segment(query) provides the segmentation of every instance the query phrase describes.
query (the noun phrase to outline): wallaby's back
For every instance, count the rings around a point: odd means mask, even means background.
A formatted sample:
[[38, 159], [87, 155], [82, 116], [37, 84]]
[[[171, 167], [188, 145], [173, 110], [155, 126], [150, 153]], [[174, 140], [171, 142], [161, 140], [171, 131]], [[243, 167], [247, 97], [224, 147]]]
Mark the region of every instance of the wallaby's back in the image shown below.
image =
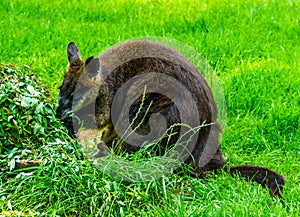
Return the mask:
[[[127, 101], [128, 97], [135, 98], [139, 98], [130, 106], [129, 115], [132, 121], [140, 108], [142, 101], [145, 105], [140, 112], [132, 128], [139, 126], [136, 130], [139, 134], [144, 135], [149, 134], [151, 130], [148, 122], [152, 114], [161, 114], [166, 120], [167, 124], [167, 128], [177, 123], [182, 123], [182, 116], [187, 114], [191, 116], [196, 112], [198, 124], [206, 123], [199, 131], [195, 147], [191, 150], [192, 154], [186, 161], [198, 165], [205, 145], [211, 147], [211, 158], [217, 152], [219, 128], [217, 122], [217, 112], [215, 103], [210, 89], [205, 80], [195, 67], [184, 57], [174, 50], [164, 45], [144, 40], [126, 42], [112, 47], [101, 53], [98, 57], [100, 64], [100, 73], [102, 82], [99, 89], [96, 108], [96, 120], [99, 120], [97, 127], [102, 128], [104, 123], [111, 126], [111, 116], [107, 121], [100, 120], [104, 113], [111, 112], [112, 101], [115, 96], [117, 91], [127, 82], [131, 79], [139, 75], [145, 75], [142, 82], [136, 82], [127, 88], [125, 92], [117, 99], [121, 109]], [[144, 99], [141, 95], [145, 87], [152, 85], [154, 81], [150, 73], [161, 73], [180, 82], [187, 90], [195, 103], [196, 107], [193, 107], [186, 98], [184, 99], [176, 96], [172, 99], [156, 92], [148, 93]], [[168, 80], [160, 81], [159, 89], [169, 89], [174, 92], [182, 91], [173, 82]], [[164, 139], [162, 143], [174, 144], [178, 138], [180, 127], [174, 127], [174, 130], [178, 133], [171, 138]], [[123, 125], [122, 120], [128, 115], [117, 109], [113, 115], [117, 116], [117, 120], [118, 125]], [[124, 144], [125, 150], [135, 151], [139, 148], [136, 145]], [[181, 107], [180, 113], [176, 105]], [[150, 109], [146, 107], [152, 103]], [[147, 109], [147, 114], [144, 118], [144, 116]]]

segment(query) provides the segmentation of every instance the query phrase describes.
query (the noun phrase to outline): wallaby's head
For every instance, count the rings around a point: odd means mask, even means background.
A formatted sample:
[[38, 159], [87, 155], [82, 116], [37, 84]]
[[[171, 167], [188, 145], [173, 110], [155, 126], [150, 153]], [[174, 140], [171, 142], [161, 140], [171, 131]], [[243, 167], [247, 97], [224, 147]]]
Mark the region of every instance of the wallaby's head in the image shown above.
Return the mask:
[[89, 101], [94, 99], [92, 96], [97, 94], [90, 91], [95, 91], [96, 88], [92, 88], [98, 84], [99, 84], [100, 77], [98, 71], [99, 73], [99, 59], [91, 56], [84, 62], [80, 55], [77, 47], [74, 42], [70, 42], [67, 46], [66, 52], [67, 50], [68, 65], [67, 69], [64, 75], [64, 79], [60, 87], [60, 90], [58, 100], [59, 105], [56, 112], [57, 113], [57, 117], [63, 120], [71, 132], [73, 132], [72, 127], [72, 118], [67, 115], [72, 112], [78, 110], [89, 103]]

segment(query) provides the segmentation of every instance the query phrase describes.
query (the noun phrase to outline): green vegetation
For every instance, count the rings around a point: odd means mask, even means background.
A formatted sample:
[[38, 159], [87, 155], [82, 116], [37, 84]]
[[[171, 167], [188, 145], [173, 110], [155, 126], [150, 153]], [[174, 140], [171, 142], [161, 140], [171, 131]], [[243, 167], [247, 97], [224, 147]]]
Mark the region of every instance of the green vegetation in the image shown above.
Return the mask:
[[[298, 216], [300, 212], [300, 123], [300, 1], [285, 1], [258, 0], [210, 1], [99, 1], [56, 1], [49, 3], [45, 1], [12, 1], [0, 0], [0, 26], [1, 30], [0, 55], [1, 68], [0, 73], [0, 120], [0, 216], [184, 216]], [[183, 175], [173, 175], [148, 182], [126, 183], [111, 178], [101, 172], [84, 158], [78, 144], [66, 135], [66, 130], [55, 117], [58, 88], [62, 80], [67, 61], [65, 47], [70, 40], [76, 42], [83, 57], [96, 55], [106, 48], [121, 41], [142, 36], [161, 36], [175, 39], [191, 46], [207, 59], [223, 83], [227, 106], [227, 121], [221, 145], [225, 157], [230, 165], [252, 164], [268, 167], [285, 176], [286, 182], [283, 194], [283, 203], [277, 200], [273, 202], [267, 191], [256, 184], [234, 179], [226, 174], [210, 175], [205, 179], [198, 179]], [[24, 173], [24, 169], [14, 168], [20, 160], [39, 160], [42, 164], [30, 173]], [[33, 70], [36, 80], [30, 78]]]

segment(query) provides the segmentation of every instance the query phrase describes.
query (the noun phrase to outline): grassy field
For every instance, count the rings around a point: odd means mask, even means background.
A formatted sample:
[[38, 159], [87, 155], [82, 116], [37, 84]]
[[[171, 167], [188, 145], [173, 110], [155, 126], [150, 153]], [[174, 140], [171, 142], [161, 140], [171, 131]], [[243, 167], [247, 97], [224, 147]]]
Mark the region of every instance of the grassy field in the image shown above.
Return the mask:
[[239, 0], [229, 1], [225, 0], [183, 1], [78, 1], [74, 2], [68, 1], [12, 1], [0, 0], [0, 26], [1, 30], [0, 51], [0, 62], [7, 64], [11, 62], [21, 66], [25, 64], [31, 67], [36, 77], [40, 78], [51, 94], [49, 99], [54, 105], [57, 101], [58, 87], [62, 81], [67, 62], [65, 51], [68, 41], [76, 42], [84, 58], [98, 53], [108, 47], [123, 40], [144, 36], [158, 36], [172, 38], [191, 46], [207, 59], [222, 82], [227, 105], [227, 120], [221, 145], [225, 157], [229, 165], [250, 164], [264, 166], [284, 175], [286, 182], [283, 194], [283, 204], [278, 200], [272, 201], [267, 191], [256, 184], [234, 179], [226, 174], [212, 175], [204, 180], [184, 176], [174, 175], [148, 182], [126, 183], [110, 178], [74, 154], [63, 158], [64, 148], [57, 145], [47, 157], [48, 161], [33, 174], [7, 178], [1, 173], [0, 190], [0, 216], [190, 216], [300, 216], [300, 42], [300, 1]]

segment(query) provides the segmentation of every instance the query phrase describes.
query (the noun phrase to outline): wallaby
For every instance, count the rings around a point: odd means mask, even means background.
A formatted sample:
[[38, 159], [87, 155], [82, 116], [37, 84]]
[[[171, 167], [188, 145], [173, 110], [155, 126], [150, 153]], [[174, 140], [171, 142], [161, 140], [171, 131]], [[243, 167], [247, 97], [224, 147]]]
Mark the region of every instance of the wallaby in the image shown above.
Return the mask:
[[[199, 123], [206, 123], [199, 130], [195, 145], [184, 162], [191, 165], [195, 173], [201, 177], [208, 171], [215, 171], [222, 169], [234, 176], [237, 174], [250, 180], [254, 180], [263, 186], [269, 188], [270, 195], [280, 197], [285, 180], [282, 176], [268, 169], [260, 167], [247, 165], [226, 167], [219, 146], [219, 140], [220, 128], [217, 122], [217, 110], [211, 90], [203, 77], [191, 63], [174, 49], [162, 44], [146, 40], [132, 40], [110, 47], [95, 58], [91, 56], [85, 61], [81, 58], [77, 47], [74, 42], [70, 42], [67, 46], [68, 67], [64, 75], [64, 79], [60, 89], [58, 102], [57, 115], [64, 123], [72, 136], [76, 136], [77, 130], [76, 123], [72, 122], [72, 117], [67, 115], [71, 112], [75, 112], [85, 119], [85, 129], [94, 124], [103, 132], [102, 140], [106, 147], [112, 147], [112, 141], [119, 136], [112, 121], [112, 113], [111, 108], [114, 97], [121, 86], [133, 77], [154, 72], [158, 72], [171, 77], [182, 83], [188, 90], [197, 107], [197, 115]], [[148, 134], [151, 130], [149, 123], [152, 114], [160, 113], [166, 120], [167, 128], [181, 122], [181, 115], [174, 102], [169, 98], [158, 93], [146, 93], [144, 97], [142, 96], [131, 105], [129, 111], [129, 117], [135, 127], [138, 134]], [[217, 147], [207, 164], [201, 165], [200, 161], [201, 155], [205, 155], [204, 146]], [[127, 152], [136, 152], [140, 147], [124, 143], [122, 148]], [[190, 106], [183, 101], [179, 101], [180, 106], [187, 115], [192, 112]], [[174, 136], [162, 140], [161, 144], [174, 144], [178, 138], [174, 132]], [[128, 87], [128, 94], [123, 92], [124, 96], [134, 94], [138, 87]], [[98, 157], [105, 156], [105, 148], [100, 144]], [[139, 108], [142, 101], [147, 105], [152, 105], [146, 108]], [[161, 156], [165, 150], [160, 148], [156, 153]], [[80, 90], [75, 95], [76, 87]], [[119, 103], [124, 103], [122, 96]], [[178, 132], [178, 125], [173, 131]], [[162, 87], [169, 84], [161, 83]], [[96, 104], [92, 106], [88, 106], [92, 103]]]

